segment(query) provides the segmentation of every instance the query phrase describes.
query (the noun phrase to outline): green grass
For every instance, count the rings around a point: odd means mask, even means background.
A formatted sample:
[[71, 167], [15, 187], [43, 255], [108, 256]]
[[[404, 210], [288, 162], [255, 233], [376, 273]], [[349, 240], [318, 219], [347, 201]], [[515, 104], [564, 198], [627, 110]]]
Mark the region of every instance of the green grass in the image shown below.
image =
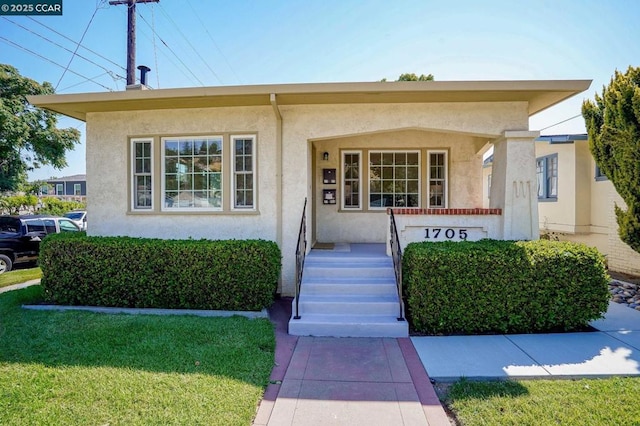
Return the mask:
[[41, 279], [42, 273], [39, 267], [35, 267], [37, 268], [21, 269], [14, 270], [0, 274], [0, 288], [16, 284], [35, 279]]
[[448, 406], [455, 414], [460, 424], [467, 426], [484, 425], [579, 425], [589, 426], [640, 425], [640, 405], [637, 400], [640, 393], [640, 378], [625, 378], [615, 377], [603, 379], [504, 381], [494, 382], [474, 382], [462, 380], [451, 387], [445, 400]]
[[172, 425], [250, 425], [274, 364], [275, 339], [272, 324], [267, 320], [250, 320], [240, 317], [218, 318], [111, 315], [76, 312], [31, 311], [22, 309], [20, 304], [36, 302], [41, 299], [41, 286], [33, 286], [22, 290], [12, 291], [0, 295], [0, 425]]

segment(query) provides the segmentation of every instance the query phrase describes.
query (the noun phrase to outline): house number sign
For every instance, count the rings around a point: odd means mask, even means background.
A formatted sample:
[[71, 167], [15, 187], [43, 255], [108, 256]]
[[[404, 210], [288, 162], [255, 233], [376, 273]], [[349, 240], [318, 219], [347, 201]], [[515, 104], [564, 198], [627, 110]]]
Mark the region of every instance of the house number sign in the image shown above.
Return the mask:
[[428, 240], [434, 241], [451, 240], [465, 240], [469, 237], [469, 233], [468, 229], [462, 228], [441, 228], [431, 227], [429, 228], [425, 228], [425, 234], [424, 238]]

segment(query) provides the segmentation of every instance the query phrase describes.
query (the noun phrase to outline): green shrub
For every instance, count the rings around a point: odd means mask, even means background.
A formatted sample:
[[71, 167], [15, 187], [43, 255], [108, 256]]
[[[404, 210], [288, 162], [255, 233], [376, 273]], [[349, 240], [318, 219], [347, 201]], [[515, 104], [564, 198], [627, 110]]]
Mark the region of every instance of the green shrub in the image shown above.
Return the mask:
[[281, 252], [274, 242], [259, 240], [230, 240], [224, 241], [198, 240], [168, 240], [121, 237], [88, 237], [82, 233], [63, 233], [49, 236], [41, 243], [40, 264], [43, 274], [41, 282], [47, 301], [57, 304], [126, 307], [232, 310], [259, 310], [272, 304], [281, 267]]
[[86, 209], [86, 204], [81, 202], [60, 200], [53, 197], [46, 197], [42, 199], [43, 206], [36, 212], [39, 214], [45, 214], [49, 215], [62, 216], [67, 213], [73, 210], [82, 210]]
[[531, 333], [535, 332], [576, 330], [586, 326], [590, 320], [600, 318], [607, 309], [609, 300], [608, 281], [603, 257], [596, 249], [580, 244], [542, 240], [525, 242], [483, 240], [476, 242], [460, 242], [412, 243], [407, 246], [403, 259], [403, 282], [409, 317], [416, 331], [433, 334]]

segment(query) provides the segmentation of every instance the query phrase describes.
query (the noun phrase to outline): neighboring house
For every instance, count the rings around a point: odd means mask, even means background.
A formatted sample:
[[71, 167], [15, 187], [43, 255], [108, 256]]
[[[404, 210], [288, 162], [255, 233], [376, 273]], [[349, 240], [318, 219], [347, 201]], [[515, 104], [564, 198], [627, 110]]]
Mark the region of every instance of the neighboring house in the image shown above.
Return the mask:
[[80, 174], [59, 178], [50, 179], [46, 180], [46, 185], [43, 185], [40, 190], [40, 195], [44, 197], [49, 197], [53, 196], [61, 200], [85, 202], [87, 193], [86, 176], [85, 174]]
[[[612, 184], [599, 170], [589, 150], [588, 138], [586, 134], [540, 136], [535, 140], [539, 222], [540, 232], [553, 238], [584, 243], [593, 246], [606, 255], [610, 269], [633, 274], [640, 274], [640, 256], [618, 238], [614, 204], [625, 206]], [[491, 179], [491, 157], [485, 161], [484, 174], [485, 195]], [[485, 205], [489, 204], [489, 198], [485, 198]]]
[[[88, 211], [92, 218], [91, 235], [124, 235], [142, 237], [228, 239], [261, 238], [278, 242], [284, 258], [280, 292], [285, 296], [294, 294], [296, 248], [304, 201], [309, 199], [306, 212], [309, 247], [316, 242], [384, 243], [388, 240], [389, 218], [387, 209], [393, 206], [403, 243], [425, 239], [425, 228], [443, 229], [436, 239], [538, 239], [534, 141], [538, 133], [529, 130], [529, 117], [589, 88], [590, 80], [564, 81], [398, 82], [305, 84], [194, 88], [35, 96], [29, 98], [31, 103], [87, 122], [87, 172], [90, 177]], [[483, 209], [482, 156], [490, 146], [495, 146], [493, 181], [490, 208]]]

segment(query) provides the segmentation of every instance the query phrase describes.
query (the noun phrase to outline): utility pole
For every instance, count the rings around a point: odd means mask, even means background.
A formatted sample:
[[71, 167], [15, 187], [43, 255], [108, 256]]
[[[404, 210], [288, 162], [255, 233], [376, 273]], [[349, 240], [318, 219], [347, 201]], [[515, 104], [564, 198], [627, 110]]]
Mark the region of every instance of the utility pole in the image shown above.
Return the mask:
[[127, 49], [127, 86], [135, 84], [135, 72], [136, 42], [136, 3], [144, 3], [159, 2], [159, 0], [114, 0], [109, 2], [110, 5], [128, 5], [128, 26]]

